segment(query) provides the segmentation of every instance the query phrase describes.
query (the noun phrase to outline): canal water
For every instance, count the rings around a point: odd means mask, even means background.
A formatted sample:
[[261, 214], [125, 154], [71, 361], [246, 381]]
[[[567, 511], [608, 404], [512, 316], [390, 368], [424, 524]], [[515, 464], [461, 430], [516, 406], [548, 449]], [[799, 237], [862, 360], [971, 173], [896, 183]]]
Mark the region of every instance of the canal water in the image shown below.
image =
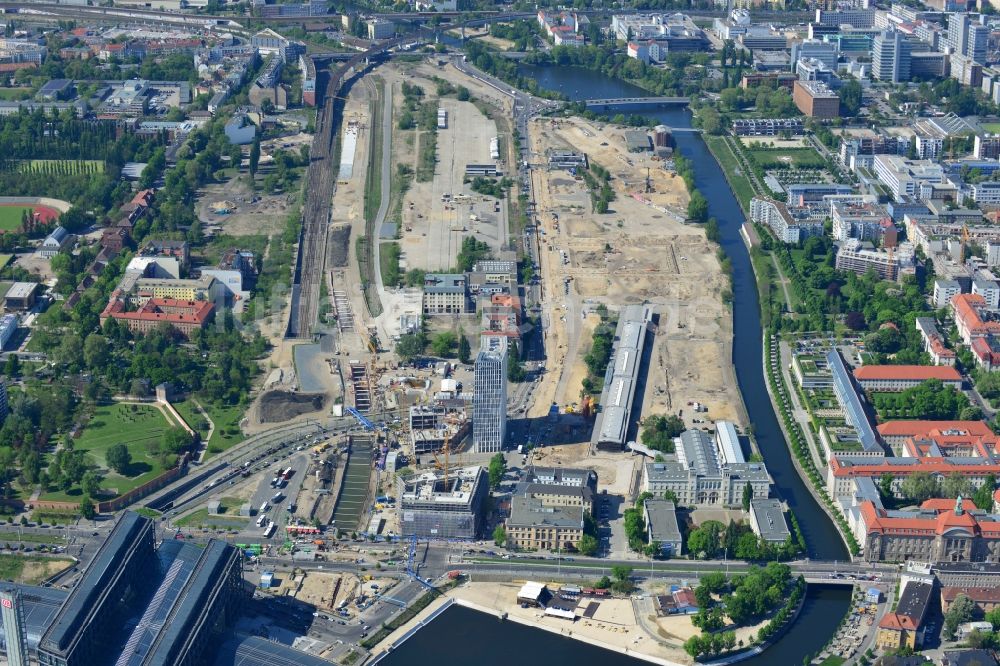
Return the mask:
[[[739, 387], [752, 422], [756, 440], [781, 497], [794, 512], [805, 535], [811, 557], [827, 560], [846, 560], [850, 556], [831, 520], [816, 502], [795, 469], [766, 391], [762, 360], [762, 334], [756, 285], [748, 251], [738, 232], [745, 218], [720, 168], [698, 133], [675, 134], [675, 149], [693, 164], [696, 186], [709, 202], [709, 214], [719, 221], [722, 246], [733, 264], [734, 363]], [[483, 647], [475, 652], [474, 662], [483, 666], [515, 661], [521, 666], [600, 663], [609, 666], [638, 664], [634, 659], [539, 630], [499, 620], [471, 610], [453, 607], [419, 632], [383, 662], [389, 666], [402, 665], [422, 666], [454, 660], [460, 653], [469, 656], [469, 639]], [[801, 613], [792, 628], [762, 655], [740, 663], [747, 666], [798, 665], [809, 655], [815, 655], [827, 642], [849, 608], [850, 588], [811, 585]], [[521, 66], [520, 73], [537, 81], [540, 86], [561, 92], [572, 100], [648, 96], [648, 92], [620, 80], [581, 68]], [[658, 122], [677, 128], [690, 128], [692, 115], [685, 109], [659, 109], [643, 113]]]
[[[648, 662], [556, 634], [509, 621], [502, 621], [495, 616], [454, 605], [417, 632], [380, 662], [380, 666], [436, 666], [459, 663], [480, 666], [589, 666], [595, 664], [602, 666], [639, 666]], [[738, 663], [744, 666], [800, 666], [805, 655], [814, 655], [823, 647], [837, 622], [844, 616], [849, 595], [847, 587], [819, 586], [812, 585], [795, 624], [789, 631], [761, 655]]]

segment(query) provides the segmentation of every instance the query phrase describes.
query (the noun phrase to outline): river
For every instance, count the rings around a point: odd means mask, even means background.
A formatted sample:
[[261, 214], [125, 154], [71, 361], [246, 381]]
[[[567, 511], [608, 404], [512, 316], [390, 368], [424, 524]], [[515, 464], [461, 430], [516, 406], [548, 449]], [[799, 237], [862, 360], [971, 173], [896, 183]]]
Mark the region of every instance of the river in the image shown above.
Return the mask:
[[[749, 254], [739, 232], [745, 217], [720, 168], [698, 133], [675, 134], [675, 149], [693, 164], [696, 188], [709, 200], [709, 214], [720, 222], [721, 245], [733, 263], [733, 358], [738, 384], [753, 425], [755, 438], [780, 496], [795, 513], [808, 545], [810, 556], [827, 560], [849, 560], [849, 553], [831, 519], [816, 502], [796, 470], [772, 408], [766, 388], [762, 360], [762, 336], [757, 288]], [[518, 645], [516, 658], [521, 666], [602, 662], [610, 666], [637, 664], [635, 660], [541, 631], [498, 621], [477, 612], [453, 607], [421, 631], [383, 663], [417, 665], [440, 663], [435, 657], [453, 660], [456, 656], [454, 636], [475, 636], [483, 646]], [[810, 585], [805, 604], [794, 626], [761, 656], [742, 662], [745, 666], [800, 665], [804, 656], [816, 654], [827, 642], [850, 604], [849, 588]], [[537, 80], [540, 86], [561, 92], [572, 100], [648, 96], [646, 91], [620, 80], [580, 68], [521, 65], [520, 74]], [[644, 114], [670, 127], [690, 128], [692, 115], [685, 109], [660, 109]], [[475, 662], [484, 666], [509, 662], [513, 656], [498, 648], [493, 662], [488, 654], [477, 654]]]

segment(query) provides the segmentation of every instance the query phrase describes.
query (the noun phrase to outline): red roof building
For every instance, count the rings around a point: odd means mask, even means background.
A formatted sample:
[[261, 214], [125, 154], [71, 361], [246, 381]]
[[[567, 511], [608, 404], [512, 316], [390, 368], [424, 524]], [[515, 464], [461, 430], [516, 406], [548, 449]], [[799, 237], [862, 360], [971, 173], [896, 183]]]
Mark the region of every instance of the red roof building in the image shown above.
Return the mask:
[[869, 499], [859, 505], [864, 558], [868, 561], [903, 561], [910, 560], [931, 561], [1000, 562], [1000, 516], [980, 511], [969, 501], [955, 499], [926, 503], [917, 511], [888, 511]]
[[961, 390], [962, 376], [955, 368], [947, 365], [937, 366], [905, 365], [865, 365], [854, 370], [855, 377], [863, 389], [873, 391], [902, 391], [916, 386], [925, 381], [933, 379]]
[[123, 323], [134, 333], [147, 333], [161, 324], [166, 324], [188, 337], [194, 330], [203, 329], [214, 317], [214, 305], [207, 301], [186, 301], [167, 298], [151, 298], [136, 310], [127, 312], [124, 299], [114, 296], [100, 316], [101, 325], [109, 318], [113, 318]]
[[986, 302], [983, 296], [978, 294], [958, 294], [952, 298], [951, 305], [956, 325], [963, 342], [967, 345], [971, 345], [973, 339], [1000, 335], [1000, 321], [991, 321], [986, 313]]
[[887, 613], [879, 623], [876, 638], [876, 647], [894, 651], [905, 646], [912, 649], [919, 648], [923, 641], [923, 623], [930, 604], [934, 586], [930, 583], [910, 581], [904, 587], [895, 611]]
[[893, 421], [881, 425], [877, 428], [884, 441], [891, 446], [897, 455], [920, 458], [931, 457], [974, 457], [985, 458], [1000, 454], [997, 437], [984, 421]]
[[941, 588], [941, 600], [942, 612], [946, 612], [958, 596], [965, 596], [974, 602], [979, 612], [986, 613], [1000, 606], [1000, 588], [994, 586], [988, 587], [968, 587], [946, 586]]

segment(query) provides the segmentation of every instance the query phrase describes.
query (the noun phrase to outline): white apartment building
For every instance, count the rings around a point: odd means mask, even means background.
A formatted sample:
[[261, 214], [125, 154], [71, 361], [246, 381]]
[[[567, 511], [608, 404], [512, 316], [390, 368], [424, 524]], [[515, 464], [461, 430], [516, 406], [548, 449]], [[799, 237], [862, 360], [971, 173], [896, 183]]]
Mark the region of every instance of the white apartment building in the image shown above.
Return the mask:
[[996, 281], [983, 279], [974, 279], [972, 285], [972, 293], [980, 295], [984, 298], [987, 308], [994, 310], [1000, 308], [1000, 286]]
[[953, 297], [961, 293], [961, 288], [959, 283], [955, 280], [941, 279], [936, 279], [934, 283], [933, 296], [933, 301], [935, 308], [940, 308], [949, 306]]
[[768, 199], [755, 197], [751, 201], [751, 220], [769, 227], [778, 239], [786, 243], [797, 243], [806, 238], [823, 234], [823, 220], [814, 220], [808, 219], [798, 220], [792, 217], [784, 203]]

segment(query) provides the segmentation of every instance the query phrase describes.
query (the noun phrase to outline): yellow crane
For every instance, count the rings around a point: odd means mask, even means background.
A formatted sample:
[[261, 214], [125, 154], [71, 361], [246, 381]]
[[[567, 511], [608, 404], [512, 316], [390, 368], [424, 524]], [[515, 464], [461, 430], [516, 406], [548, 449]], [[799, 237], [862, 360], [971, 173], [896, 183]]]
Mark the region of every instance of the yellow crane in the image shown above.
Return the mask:
[[[442, 447], [439, 452], [431, 452], [435, 460], [435, 465], [438, 469], [442, 469], [444, 473], [444, 477], [445, 487], [447, 488], [449, 476], [449, 465], [450, 443], [450, 436], [446, 436]], [[442, 464], [441, 459], [437, 456], [442, 451], [444, 455], [444, 463]]]

